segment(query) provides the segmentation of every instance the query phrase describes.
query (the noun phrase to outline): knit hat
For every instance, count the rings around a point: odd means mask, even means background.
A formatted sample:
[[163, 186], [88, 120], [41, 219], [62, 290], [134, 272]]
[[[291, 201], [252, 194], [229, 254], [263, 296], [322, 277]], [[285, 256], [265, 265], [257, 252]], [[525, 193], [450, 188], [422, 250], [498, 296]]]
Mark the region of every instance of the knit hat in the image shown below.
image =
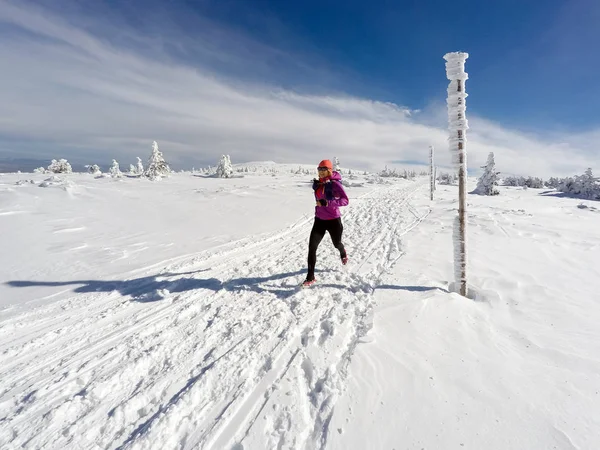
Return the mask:
[[331, 170], [333, 170], [333, 165], [331, 161], [329, 160], [323, 160], [319, 163], [318, 167], [326, 167]]

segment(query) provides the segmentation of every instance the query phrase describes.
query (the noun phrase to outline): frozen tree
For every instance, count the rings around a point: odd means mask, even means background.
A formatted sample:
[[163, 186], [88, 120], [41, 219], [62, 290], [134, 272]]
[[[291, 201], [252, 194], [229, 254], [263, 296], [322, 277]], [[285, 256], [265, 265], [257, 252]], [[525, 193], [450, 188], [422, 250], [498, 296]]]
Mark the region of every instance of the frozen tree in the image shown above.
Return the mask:
[[132, 164], [130, 164], [129, 167], [129, 174], [132, 175], [137, 175], [137, 167]]
[[497, 172], [495, 166], [494, 156], [493, 152], [490, 152], [485, 166], [482, 166], [484, 172], [478, 181], [477, 187], [472, 193], [481, 195], [485, 195], [489, 196], [498, 195], [499, 191], [497, 190], [498, 182], [498, 174], [501, 172]]
[[600, 186], [598, 183], [599, 179], [594, 177], [591, 168], [588, 168], [583, 175], [577, 177], [580, 187], [581, 195], [586, 198], [595, 199], [599, 196], [600, 192]]
[[137, 162], [136, 173], [139, 175], [143, 175], [144, 173], [144, 169], [141, 158], [139, 157], [137, 157]]
[[46, 173], [46, 169], [42, 167], [40, 167], [36, 169], [35, 168], [33, 172], [35, 173], [39, 173], [43, 174]]
[[47, 169], [48, 172], [57, 173], [72, 173], [72, 168], [71, 166], [66, 159], [55, 160], [53, 159]]
[[109, 169], [109, 173], [111, 177], [116, 178], [120, 178], [122, 177], [122, 173], [120, 170], [119, 163], [114, 159], [113, 158], [111, 168]]
[[336, 157], [334, 157], [333, 164], [333, 170], [339, 172], [340, 172], [341, 168], [340, 167], [339, 159]]
[[229, 155], [222, 155], [221, 160], [220, 158], [219, 164], [216, 170], [217, 177], [222, 178], [229, 178], [233, 176], [233, 169], [231, 161]]
[[[152, 153], [149, 159], [147, 167], [143, 175], [153, 180], [160, 180], [164, 176], [168, 176], [171, 172], [170, 168], [164, 159], [162, 152], [160, 152], [158, 145], [155, 140], [152, 145]], [[141, 162], [138, 162], [138, 163], [141, 168]]]

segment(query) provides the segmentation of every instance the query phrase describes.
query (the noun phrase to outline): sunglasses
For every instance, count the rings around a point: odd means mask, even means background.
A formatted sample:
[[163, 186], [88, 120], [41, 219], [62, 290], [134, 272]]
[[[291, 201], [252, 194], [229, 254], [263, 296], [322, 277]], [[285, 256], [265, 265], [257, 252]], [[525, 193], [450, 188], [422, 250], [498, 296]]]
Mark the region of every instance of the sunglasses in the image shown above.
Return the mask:
[[318, 171], [327, 171], [330, 169], [327, 167], [318, 167]]

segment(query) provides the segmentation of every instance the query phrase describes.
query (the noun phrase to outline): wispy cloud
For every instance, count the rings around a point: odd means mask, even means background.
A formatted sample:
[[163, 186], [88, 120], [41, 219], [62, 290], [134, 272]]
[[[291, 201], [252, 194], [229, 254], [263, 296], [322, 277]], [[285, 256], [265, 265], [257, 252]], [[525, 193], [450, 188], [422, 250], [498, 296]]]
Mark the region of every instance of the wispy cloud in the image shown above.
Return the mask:
[[[156, 139], [167, 157], [178, 162], [215, 163], [222, 153], [231, 154], [233, 161], [272, 160], [280, 162], [311, 163], [326, 157], [338, 156], [344, 165], [376, 169], [397, 160], [427, 160], [428, 145], [436, 145], [439, 164], [449, 165], [445, 125], [439, 120], [446, 112], [438, 107], [432, 113], [412, 111], [405, 107], [344, 95], [309, 95], [284, 89], [280, 86], [222, 72], [202, 59], [191, 62], [172, 58], [151, 56], [147, 48], [120, 47], [49, 12], [15, 2], [0, 1], [0, 58], [3, 67], [0, 77], [0, 145], [32, 154], [46, 152], [52, 157], [70, 153], [101, 163], [116, 157], [132, 160], [149, 152], [149, 143]], [[476, 167], [483, 164], [489, 151], [495, 151], [499, 171], [547, 176], [577, 173], [589, 166], [600, 170], [600, 157], [595, 147], [600, 132], [543, 136], [512, 131], [482, 118], [470, 117], [469, 148], [469, 166]], [[233, 50], [219, 59], [226, 65], [229, 57], [238, 65], [270, 64], [266, 58]], [[203, 52], [223, 54], [223, 45], [207, 45]], [[251, 43], [255, 51], [271, 52], [268, 48]], [[445, 84], [444, 67], [440, 63], [440, 82]], [[144, 36], [136, 36], [136, 42], [141, 45]]]

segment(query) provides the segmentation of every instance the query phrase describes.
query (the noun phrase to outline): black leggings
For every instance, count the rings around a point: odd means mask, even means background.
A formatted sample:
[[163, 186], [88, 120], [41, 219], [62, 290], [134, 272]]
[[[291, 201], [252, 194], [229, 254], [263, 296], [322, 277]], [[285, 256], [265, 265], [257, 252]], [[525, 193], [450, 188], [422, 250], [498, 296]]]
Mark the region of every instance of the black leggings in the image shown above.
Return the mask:
[[316, 255], [317, 249], [326, 232], [329, 232], [334, 246], [339, 250], [341, 259], [347, 256], [342, 241], [343, 226], [340, 218], [329, 220], [323, 220], [315, 217], [314, 225], [311, 231], [309, 242], [308, 269], [307, 280], [312, 280], [315, 278], [314, 274], [316, 262]]

